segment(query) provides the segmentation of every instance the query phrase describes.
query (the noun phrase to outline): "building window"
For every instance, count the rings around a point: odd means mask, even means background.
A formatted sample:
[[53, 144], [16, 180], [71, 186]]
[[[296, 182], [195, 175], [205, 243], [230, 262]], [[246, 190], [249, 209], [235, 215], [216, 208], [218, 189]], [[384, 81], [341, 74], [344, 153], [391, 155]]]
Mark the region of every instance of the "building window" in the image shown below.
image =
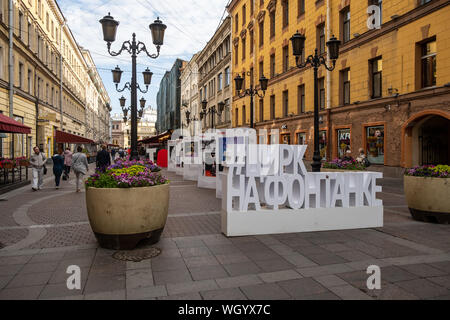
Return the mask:
[[271, 120], [275, 119], [275, 95], [271, 95], [273, 96], [270, 96], [270, 118]]
[[324, 129], [323, 131], [319, 131], [319, 147], [320, 155], [322, 158], [322, 160], [326, 160], [327, 150], [327, 133]]
[[422, 88], [430, 87], [436, 85], [436, 41], [434, 40], [421, 45], [421, 78]]
[[283, 91], [283, 117], [287, 117], [289, 112], [289, 106], [288, 95], [288, 91], [286, 90], [287, 91]]
[[281, 134], [281, 142], [282, 144], [286, 144], [290, 145], [290, 133], [285, 133], [287, 134]]
[[303, 84], [298, 86], [298, 114], [305, 113], [305, 85]]
[[321, 110], [325, 109], [325, 80], [324, 82], [325, 78], [323, 77], [318, 79], [319, 98], [319, 107]]
[[289, 69], [289, 47], [288, 45], [284, 47], [283, 48], [283, 72], [287, 72]]
[[237, 13], [235, 16], [235, 32], [237, 33], [239, 29], [239, 17]]
[[235, 126], [237, 127], [239, 124], [239, 114], [238, 110], [239, 111], [237, 107], [235, 110]]
[[349, 129], [340, 129], [338, 130], [337, 131], [337, 141], [338, 153], [338, 157], [341, 158], [346, 155], [346, 151], [351, 149], [351, 130]]
[[350, 69], [345, 69], [340, 72], [341, 86], [341, 105], [345, 105], [350, 104]]
[[251, 56], [253, 54], [254, 44], [254, 32], [252, 29], [250, 32], [250, 52]]
[[228, 66], [225, 70], [225, 86], [229, 86], [230, 84], [230, 79], [231, 75], [230, 73], [230, 69]]
[[383, 125], [377, 126], [366, 127], [366, 154], [368, 159], [370, 163], [375, 164], [384, 164], [384, 136], [385, 134]]
[[420, 5], [423, 5], [428, 3], [432, 1], [433, 0], [420, 0]]
[[254, 82], [254, 69], [252, 66], [250, 69], [250, 84], [253, 88]]
[[264, 42], [264, 23], [263, 21], [259, 23], [259, 45], [260, 47], [263, 46]]
[[270, 14], [270, 38], [276, 37], [275, 36], [275, 27], [276, 29], [275, 20], [275, 11], [273, 10]]
[[340, 14], [341, 22], [341, 38], [343, 43], [345, 43], [349, 41], [350, 39], [350, 8], [348, 5], [348, 7], [342, 10]]
[[242, 10], [242, 25], [244, 26], [246, 23], [246, 5], [243, 5]]
[[29, 69], [28, 72], [27, 80], [28, 92], [29, 93], [31, 94], [32, 90], [32, 70]]
[[275, 54], [272, 54], [270, 57], [270, 77], [273, 78], [275, 77]]
[[246, 56], [246, 38], [243, 38], [242, 41], [242, 60], [245, 60]]
[[19, 11], [19, 27], [18, 34], [19, 32], [19, 37], [22, 38], [23, 28], [23, 17], [24, 17], [22, 12]]
[[239, 61], [239, 53], [238, 55], [239, 51], [238, 51], [239, 49], [238, 44], [236, 44], [235, 49], [235, 65], [237, 65]]
[[382, 58], [380, 57], [372, 60], [370, 60], [369, 65], [371, 77], [370, 77], [372, 85], [371, 86], [371, 98], [378, 98], [382, 96]]
[[218, 89], [219, 91], [222, 90], [222, 77], [223, 77], [222, 73], [219, 73], [218, 78]]
[[260, 99], [259, 102], [259, 118], [260, 122], [263, 122], [264, 120], [264, 99]]
[[300, 16], [305, 13], [305, 0], [298, 0], [298, 16]]
[[301, 133], [297, 133], [297, 140], [296, 140], [298, 145], [305, 145], [307, 144], [306, 139], [306, 133], [302, 132]]
[[19, 88], [22, 89], [23, 89], [24, 71], [24, 67], [23, 63], [19, 63]]
[[317, 27], [317, 43], [318, 53], [320, 54], [324, 54], [325, 52], [325, 24], [323, 23]]
[[283, 0], [282, 2], [283, 20], [283, 28], [287, 27], [289, 24], [289, 0]]
[[246, 109], [245, 105], [243, 105], [242, 110], [242, 124], [245, 125], [246, 123]]

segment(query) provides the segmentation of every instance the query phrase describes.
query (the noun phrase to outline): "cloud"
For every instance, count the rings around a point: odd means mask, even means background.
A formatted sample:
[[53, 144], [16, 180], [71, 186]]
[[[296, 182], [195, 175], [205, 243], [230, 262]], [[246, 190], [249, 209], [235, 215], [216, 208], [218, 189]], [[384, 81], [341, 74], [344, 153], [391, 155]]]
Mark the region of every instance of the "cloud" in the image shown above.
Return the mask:
[[[99, 20], [110, 12], [113, 17], [120, 22], [116, 41], [112, 46], [112, 50], [119, 50], [123, 41], [130, 40], [132, 33], [136, 33], [137, 40], [145, 43], [149, 52], [153, 54], [156, 50], [152, 43], [149, 26], [158, 16], [167, 26], [164, 42], [159, 59], [151, 59], [142, 53], [138, 58], [138, 73], [149, 67], [154, 74], [149, 92], [144, 96], [152, 108], [156, 109], [156, 96], [160, 81], [166, 70], [170, 70], [176, 58], [188, 60], [197, 52], [203, 49], [216, 30], [229, 0], [102, 0], [59, 0], [58, 3], [78, 44], [90, 51], [110, 97], [113, 109], [112, 113], [122, 112], [117, 101], [123, 94], [129, 103], [129, 92], [117, 93], [113, 84], [110, 70], [117, 65], [125, 71], [122, 78], [123, 84], [131, 79], [131, 58], [127, 52], [117, 57], [112, 57], [108, 54], [106, 45], [103, 40], [101, 27]], [[142, 83], [142, 76], [138, 74], [138, 80]]]

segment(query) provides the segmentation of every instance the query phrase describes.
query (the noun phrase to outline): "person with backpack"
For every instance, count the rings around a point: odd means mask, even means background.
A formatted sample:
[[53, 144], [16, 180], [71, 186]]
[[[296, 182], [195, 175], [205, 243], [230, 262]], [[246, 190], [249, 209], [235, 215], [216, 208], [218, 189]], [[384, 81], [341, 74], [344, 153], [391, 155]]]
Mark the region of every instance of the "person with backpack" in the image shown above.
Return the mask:
[[52, 157], [53, 165], [53, 171], [55, 178], [55, 185], [56, 189], [59, 189], [60, 182], [62, 174], [64, 170], [64, 163], [63, 150], [59, 149], [57, 154], [56, 154]]
[[82, 179], [83, 175], [86, 175], [89, 170], [88, 160], [87, 159], [86, 155], [82, 152], [83, 150], [81, 146], [79, 146], [76, 153], [72, 156], [72, 168], [75, 174], [76, 178], [76, 191], [77, 193], [81, 191], [80, 188], [80, 180]]
[[40, 190], [42, 189], [45, 161], [47, 160], [43, 153], [40, 151], [39, 147], [35, 146], [33, 150], [34, 152], [30, 159], [30, 165], [32, 169], [32, 175], [33, 179], [32, 190], [35, 191]]
[[359, 148], [358, 152], [359, 154], [357, 158], [356, 159], [358, 162], [364, 165], [364, 167], [369, 167], [371, 164], [364, 152], [364, 150], [363, 148]]

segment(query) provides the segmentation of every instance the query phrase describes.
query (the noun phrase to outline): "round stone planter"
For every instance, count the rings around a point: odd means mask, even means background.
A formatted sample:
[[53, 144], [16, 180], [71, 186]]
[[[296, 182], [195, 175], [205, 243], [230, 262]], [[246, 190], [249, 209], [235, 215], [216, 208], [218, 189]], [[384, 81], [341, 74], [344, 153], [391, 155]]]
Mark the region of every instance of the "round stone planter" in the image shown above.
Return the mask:
[[136, 188], [88, 188], [86, 191], [86, 202], [89, 220], [92, 229], [101, 247], [117, 250], [132, 250], [141, 240], [148, 239], [149, 245], [158, 242], [162, 233], [167, 219], [169, 202], [169, 184], [148, 187]]
[[426, 177], [404, 176], [404, 190], [408, 206], [413, 219], [421, 221], [439, 223], [450, 223], [450, 178], [434, 178]]

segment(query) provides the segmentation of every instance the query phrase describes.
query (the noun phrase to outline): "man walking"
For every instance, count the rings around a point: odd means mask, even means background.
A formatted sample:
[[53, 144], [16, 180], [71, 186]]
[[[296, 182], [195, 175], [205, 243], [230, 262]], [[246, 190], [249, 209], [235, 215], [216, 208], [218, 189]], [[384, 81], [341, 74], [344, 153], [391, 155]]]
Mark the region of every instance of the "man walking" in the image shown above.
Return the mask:
[[33, 149], [34, 153], [30, 159], [30, 164], [32, 168], [32, 172], [33, 180], [32, 190], [35, 191], [42, 189], [43, 181], [43, 174], [45, 162], [47, 160], [43, 153], [42, 154], [40, 150], [37, 146]]
[[104, 145], [103, 144], [102, 149], [97, 155], [97, 167], [100, 171], [104, 172], [107, 167], [111, 165], [111, 158], [109, 153], [106, 149], [106, 146]]

